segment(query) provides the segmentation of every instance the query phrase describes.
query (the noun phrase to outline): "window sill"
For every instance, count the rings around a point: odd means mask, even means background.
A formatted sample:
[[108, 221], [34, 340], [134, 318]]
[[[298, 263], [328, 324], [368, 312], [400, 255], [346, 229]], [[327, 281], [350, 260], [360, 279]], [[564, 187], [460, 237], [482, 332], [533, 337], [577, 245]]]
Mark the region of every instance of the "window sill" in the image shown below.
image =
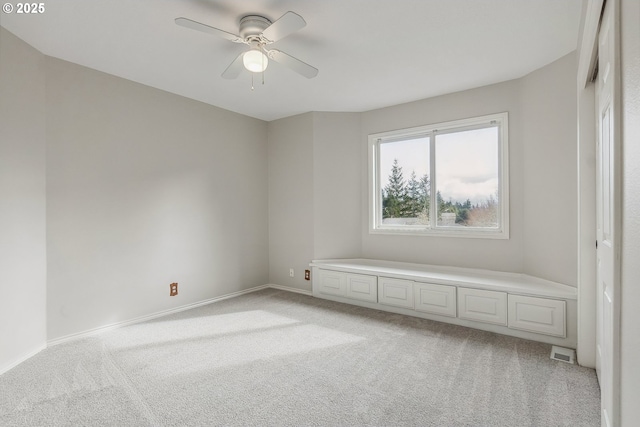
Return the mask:
[[510, 238], [508, 231], [502, 230], [472, 230], [430, 229], [427, 230], [423, 229], [375, 228], [369, 228], [369, 234], [391, 235], [404, 236], [446, 237], [461, 238], [499, 239], [505, 240]]

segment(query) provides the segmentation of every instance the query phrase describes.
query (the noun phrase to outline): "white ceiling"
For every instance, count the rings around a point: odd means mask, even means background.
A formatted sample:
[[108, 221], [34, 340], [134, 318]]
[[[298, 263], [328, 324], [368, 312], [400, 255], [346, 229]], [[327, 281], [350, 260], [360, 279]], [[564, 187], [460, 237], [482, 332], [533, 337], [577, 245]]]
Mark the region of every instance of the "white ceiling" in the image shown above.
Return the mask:
[[[0, 14], [0, 24], [45, 54], [263, 120], [271, 120], [310, 111], [360, 112], [518, 78], [559, 58], [576, 49], [582, 0], [198, 0], [57, 0], [45, 2], [45, 12], [41, 15]], [[307, 27], [271, 45], [320, 69], [317, 78], [307, 79], [276, 63], [268, 64], [264, 87], [258, 80], [252, 92], [250, 72], [244, 71], [237, 80], [226, 80], [219, 76], [246, 46], [174, 25], [175, 17], [185, 17], [237, 34], [239, 19], [246, 14], [259, 14], [274, 21], [290, 9], [306, 19]]]

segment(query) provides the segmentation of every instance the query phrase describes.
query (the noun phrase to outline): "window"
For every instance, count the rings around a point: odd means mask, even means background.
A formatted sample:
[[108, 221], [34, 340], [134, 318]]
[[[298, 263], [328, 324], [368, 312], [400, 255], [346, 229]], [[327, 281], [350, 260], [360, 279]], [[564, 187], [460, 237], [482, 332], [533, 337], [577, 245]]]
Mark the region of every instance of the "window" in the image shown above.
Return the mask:
[[435, 235], [465, 237], [508, 238], [508, 113], [493, 115], [369, 135], [369, 153], [370, 233]]

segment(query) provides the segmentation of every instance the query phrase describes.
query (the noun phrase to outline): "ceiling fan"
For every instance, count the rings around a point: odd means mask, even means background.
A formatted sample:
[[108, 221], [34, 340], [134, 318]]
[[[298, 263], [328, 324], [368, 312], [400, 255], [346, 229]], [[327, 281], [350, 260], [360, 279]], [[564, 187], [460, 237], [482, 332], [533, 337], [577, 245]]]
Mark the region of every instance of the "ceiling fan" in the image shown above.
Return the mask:
[[235, 43], [242, 43], [248, 45], [250, 49], [239, 54], [221, 75], [224, 79], [236, 79], [244, 67], [252, 73], [262, 73], [267, 67], [269, 59], [279, 63], [308, 78], [314, 78], [318, 73], [318, 69], [277, 49], [267, 49], [267, 46], [306, 26], [306, 23], [302, 17], [294, 12], [288, 11], [284, 15], [274, 22], [262, 16], [256, 15], [247, 15], [241, 18], [239, 26], [239, 35], [235, 34], [182, 17], [175, 19], [175, 24], [188, 28], [216, 35]]

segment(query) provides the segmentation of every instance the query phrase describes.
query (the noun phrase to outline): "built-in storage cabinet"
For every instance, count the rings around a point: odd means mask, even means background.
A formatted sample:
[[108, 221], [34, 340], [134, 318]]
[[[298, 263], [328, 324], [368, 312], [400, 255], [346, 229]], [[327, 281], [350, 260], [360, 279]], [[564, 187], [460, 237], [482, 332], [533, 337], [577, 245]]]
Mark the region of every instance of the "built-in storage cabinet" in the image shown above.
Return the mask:
[[502, 325], [507, 325], [507, 293], [459, 287], [458, 290], [458, 310], [460, 318]]
[[380, 304], [412, 309], [414, 308], [414, 298], [413, 281], [383, 277], [378, 277], [378, 295]]
[[445, 316], [456, 317], [456, 287], [453, 286], [414, 282], [414, 292], [415, 310], [427, 313], [439, 314]]
[[566, 337], [566, 309], [566, 302], [564, 301], [518, 295], [508, 295], [508, 324], [509, 328], [522, 330], [555, 336]]
[[[330, 260], [331, 262], [313, 261], [313, 292], [315, 296], [387, 311], [426, 318], [538, 340], [555, 344], [575, 345], [576, 329], [567, 330], [568, 306], [575, 317], [576, 297], [575, 288], [523, 275], [475, 270], [447, 268], [380, 261], [379, 268], [370, 260]], [[415, 266], [414, 270], [406, 266]]]
[[346, 296], [346, 275], [345, 273], [322, 269], [319, 269], [317, 282], [318, 284], [318, 289], [321, 294], [341, 296]]
[[350, 274], [346, 273], [346, 296], [353, 299], [370, 302], [378, 302], [377, 276], [373, 276], [356, 274]]
[[[346, 297], [352, 299], [369, 302], [377, 302], [378, 298], [377, 281], [377, 276], [354, 274], [335, 271], [323, 269], [319, 269], [317, 273], [318, 274], [317, 283], [317, 289], [320, 294]], [[314, 287], [316, 282], [314, 279]]]

